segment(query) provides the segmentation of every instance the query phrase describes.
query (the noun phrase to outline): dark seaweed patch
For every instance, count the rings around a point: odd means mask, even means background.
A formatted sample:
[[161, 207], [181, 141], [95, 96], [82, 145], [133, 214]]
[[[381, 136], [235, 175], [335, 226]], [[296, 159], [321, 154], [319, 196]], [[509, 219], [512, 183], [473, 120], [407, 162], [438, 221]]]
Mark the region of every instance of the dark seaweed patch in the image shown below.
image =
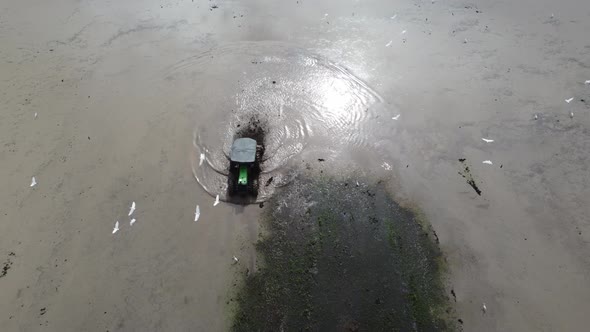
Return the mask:
[[246, 274], [244, 284], [235, 298], [237, 305], [232, 327], [232, 331], [414, 331], [451, 331], [457, 322], [448, 318], [446, 313], [451, 311], [442, 280], [442, 255], [430, 230], [419, 215], [398, 205], [388, 194], [382, 185], [344, 186], [355, 179], [342, 182], [330, 179], [313, 180], [302, 176], [296, 180], [296, 184], [285, 188], [267, 203], [263, 221], [268, 234], [258, 242], [256, 247], [264, 263], [255, 274]]

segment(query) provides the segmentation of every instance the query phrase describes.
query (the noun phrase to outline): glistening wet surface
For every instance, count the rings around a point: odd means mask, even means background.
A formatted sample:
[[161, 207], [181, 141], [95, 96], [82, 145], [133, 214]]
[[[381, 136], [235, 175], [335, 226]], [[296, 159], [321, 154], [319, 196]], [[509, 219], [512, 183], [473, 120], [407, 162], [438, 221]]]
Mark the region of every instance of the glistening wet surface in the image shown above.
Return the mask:
[[[281, 1], [135, 0], [119, 1], [56, 0], [3, 2], [0, 6], [0, 278], [0, 330], [221, 331], [232, 328], [232, 300], [242, 287], [246, 270], [253, 276], [265, 266], [254, 243], [273, 240], [258, 227], [292, 189], [296, 197], [309, 197], [298, 183], [328, 177], [361, 186], [380, 181], [393, 206], [414, 206], [422, 211], [448, 264], [445, 291], [465, 331], [582, 331], [587, 329], [590, 226], [588, 147], [590, 143], [590, 46], [588, 40], [590, 3], [579, 0], [417, 1], [355, 0]], [[216, 204], [213, 196], [222, 189], [229, 145], [242, 123], [257, 113], [267, 132], [266, 175], [270, 183], [257, 205]], [[193, 172], [194, 161], [205, 148], [207, 162]], [[345, 327], [362, 330], [362, 326], [352, 321]], [[194, 222], [197, 204], [201, 215]], [[131, 202], [137, 209], [129, 216]]]
[[[174, 65], [168, 77], [175, 84], [190, 85], [204, 77], [223, 86], [228, 94], [214, 102], [216, 112], [212, 113], [212, 117], [198, 124], [194, 134], [193, 173], [203, 188], [213, 196], [220, 195], [221, 199], [226, 200], [229, 152], [236, 135], [254, 121], [264, 134], [261, 144], [265, 145], [265, 157], [261, 162], [262, 177], [259, 182], [270, 185], [261, 186], [257, 202], [261, 202], [272, 196], [275, 188], [286, 185], [293, 176], [288, 168], [289, 160], [298, 155], [306, 148], [323, 150], [341, 146], [369, 147], [372, 139], [371, 127], [377, 124], [374, 119], [383, 101], [379, 95], [348, 70], [318, 55], [291, 45], [274, 42], [244, 42], [216, 48]], [[198, 92], [204, 96], [212, 95], [208, 90]], [[212, 89], [218, 89], [217, 85], [207, 85]], [[196, 110], [201, 114], [208, 110]]]

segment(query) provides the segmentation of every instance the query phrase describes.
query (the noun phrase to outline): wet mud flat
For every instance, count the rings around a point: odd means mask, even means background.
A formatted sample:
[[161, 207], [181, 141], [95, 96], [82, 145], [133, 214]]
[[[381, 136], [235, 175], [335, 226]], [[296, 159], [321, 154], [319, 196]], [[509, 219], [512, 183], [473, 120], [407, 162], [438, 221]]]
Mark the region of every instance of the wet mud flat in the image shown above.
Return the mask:
[[262, 223], [265, 230], [256, 246], [261, 262], [256, 273], [245, 272], [245, 280], [235, 297], [232, 331], [299, 331], [304, 330], [335, 331], [440, 331], [457, 330], [444, 286], [444, 259], [437, 245], [436, 235], [419, 215], [399, 205], [391, 199], [382, 183], [366, 184], [357, 179], [339, 180], [325, 176], [312, 177], [298, 176], [292, 185], [284, 188], [266, 204]]

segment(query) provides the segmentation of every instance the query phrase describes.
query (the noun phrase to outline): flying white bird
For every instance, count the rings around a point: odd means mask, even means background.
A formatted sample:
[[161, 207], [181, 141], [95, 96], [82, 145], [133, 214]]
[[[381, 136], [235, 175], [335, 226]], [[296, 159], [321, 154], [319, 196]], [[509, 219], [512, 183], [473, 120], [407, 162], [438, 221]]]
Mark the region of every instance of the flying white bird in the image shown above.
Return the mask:
[[30, 187], [32, 187], [36, 186], [37, 183], [35, 177], [32, 177], [32, 181], [31, 182]]
[[114, 234], [119, 231], [119, 221], [116, 221], [115, 225], [113, 229], [112, 234]]
[[571, 103], [569, 102], [573, 101], [574, 98], [573, 97], [565, 100], [566, 103]]
[[487, 143], [490, 143], [495, 141], [493, 139], [489, 139], [483, 138], [481, 139]]
[[131, 216], [135, 210], [136, 208], [136, 203], [134, 202], [132, 202], [132, 204], [130, 208], [130, 210], [128, 214], [128, 216]]
[[490, 160], [487, 160], [483, 161], [483, 164], [493, 165], [492, 161]]
[[198, 204], [196, 207], [195, 214], [194, 222], [195, 220], [195, 222], [198, 221], [199, 217], [200, 219], [200, 208]]
[[136, 221], [136, 219], [131, 219], [130, 222], [130, 226], [132, 226]]
[[399, 114], [393, 117], [391, 118], [394, 120], [398, 120], [400, 118], [401, 114]]

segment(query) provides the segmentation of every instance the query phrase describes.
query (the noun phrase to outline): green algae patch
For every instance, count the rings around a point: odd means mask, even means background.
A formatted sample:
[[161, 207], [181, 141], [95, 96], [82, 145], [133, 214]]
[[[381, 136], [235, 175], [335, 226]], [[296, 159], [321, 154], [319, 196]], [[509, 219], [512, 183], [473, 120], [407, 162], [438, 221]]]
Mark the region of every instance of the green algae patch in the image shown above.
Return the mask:
[[262, 262], [256, 273], [247, 276], [237, 295], [232, 327], [233, 331], [436, 331], [456, 330], [449, 314], [452, 310], [444, 289], [441, 253], [424, 220], [411, 210], [402, 207], [393, 200], [382, 185], [358, 185], [354, 182], [323, 178], [316, 181], [309, 179], [298, 179], [295, 185], [289, 186], [267, 203], [263, 218], [265, 234], [255, 247]]

